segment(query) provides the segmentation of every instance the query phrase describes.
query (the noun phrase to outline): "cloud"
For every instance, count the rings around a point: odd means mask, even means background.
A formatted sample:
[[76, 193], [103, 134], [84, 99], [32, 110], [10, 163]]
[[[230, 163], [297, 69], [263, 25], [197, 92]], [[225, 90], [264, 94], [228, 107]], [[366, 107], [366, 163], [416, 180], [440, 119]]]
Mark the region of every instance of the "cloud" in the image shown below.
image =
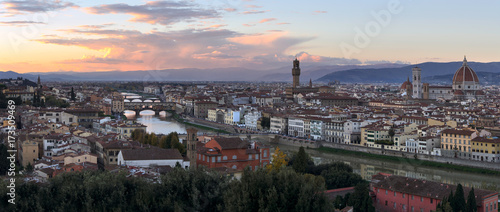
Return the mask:
[[29, 21], [2, 21], [1, 23], [0, 21], [0, 25], [4, 25], [11, 26], [21, 27], [26, 26], [32, 24], [48, 24], [43, 22]]
[[245, 5], [246, 8], [262, 8], [262, 6], [252, 5]]
[[276, 23], [276, 25], [286, 25], [291, 24], [286, 22], [282, 22], [280, 23]]
[[251, 10], [247, 11], [241, 12], [241, 14], [246, 14], [244, 15], [251, 14], [259, 14], [268, 12], [269, 11], [257, 10]]
[[246, 27], [251, 27], [255, 26], [255, 24], [241, 24]]
[[84, 25], [78, 28], [59, 30], [66, 33], [68, 37], [44, 37], [35, 41], [46, 44], [80, 47], [96, 51], [94, 55], [84, 55], [80, 58], [59, 61], [53, 62], [70, 66], [76, 71], [89, 70], [101, 71], [106, 70], [159, 70], [171, 68], [214, 68], [237, 67], [252, 67], [256, 69], [266, 69], [280, 67], [293, 60], [293, 56], [286, 52], [290, 49], [315, 37], [292, 37], [285, 31], [268, 31], [264, 33], [245, 34], [217, 27], [200, 29], [173, 30], [165, 32], [156, 31], [142, 32], [135, 30], [116, 29], [115, 26], [105, 27], [89, 27]]
[[89, 13], [96, 14], [120, 13], [129, 14], [135, 16], [129, 21], [136, 22], [141, 22], [153, 24], [170, 25], [178, 22], [187, 21], [197, 18], [205, 19], [206, 18], [215, 18], [220, 16], [216, 10], [198, 8], [198, 5], [185, 1], [176, 2], [172, 1], [150, 1], [142, 5], [134, 5], [134, 6], [122, 3], [116, 4], [109, 4], [86, 8]]
[[0, 3], [5, 6], [3, 7], [11, 14], [19, 14], [30, 13], [45, 12], [59, 10], [64, 9], [70, 7], [77, 8], [78, 6], [73, 3], [57, 0], [10, 0], [4, 1]]
[[317, 10], [319, 11], [314, 11], [314, 13], [318, 14], [327, 13], [327, 11], [321, 11]]
[[276, 18], [267, 18], [266, 19], [262, 19], [262, 20], [258, 22], [261, 23], [269, 22], [277, 20]]
[[234, 12], [237, 10], [234, 8], [224, 8], [223, 10], [227, 11], [228, 12]]

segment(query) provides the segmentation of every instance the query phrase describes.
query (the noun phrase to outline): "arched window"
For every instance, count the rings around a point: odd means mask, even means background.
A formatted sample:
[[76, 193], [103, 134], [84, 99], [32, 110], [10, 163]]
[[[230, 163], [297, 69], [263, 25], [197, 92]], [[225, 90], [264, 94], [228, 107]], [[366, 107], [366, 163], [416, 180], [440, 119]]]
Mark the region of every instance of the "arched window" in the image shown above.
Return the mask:
[[237, 167], [238, 166], [234, 165], [233, 164], [232, 169], [237, 169]]
[[232, 157], [233, 160], [237, 159], [237, 157], [238, 156], [234, 155]]
[[227, 160], [227, 156], [223, 156], [223, 160]]

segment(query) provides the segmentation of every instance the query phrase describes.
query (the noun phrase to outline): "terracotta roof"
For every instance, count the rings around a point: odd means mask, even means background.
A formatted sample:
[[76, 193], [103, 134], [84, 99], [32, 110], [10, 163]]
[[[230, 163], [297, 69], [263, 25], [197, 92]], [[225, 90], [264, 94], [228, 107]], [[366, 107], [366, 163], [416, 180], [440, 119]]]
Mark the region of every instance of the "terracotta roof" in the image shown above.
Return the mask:
[[464, 57], [464, 62], [462, 66], [462, 67], [459, 68], [454, 75], [453, 80], [453, 84], [457, 83], [466, 82], [475, 82], [479, 83], [478, 77], [477, 76], [475, 72], [467, 65], [467, 62]]
[[137, 149], [121, 150], [124, 160], [160, 160], [183, 159], [182, 155], [180, 153], [177, 149], [158, 149], [154, 148], [156, 149]]
[[214, 140], [220, 145], [222, 149], [239, 149], [243, 148], [246, 149], [248, 145], [248, 142], [246, 142], [237, 137], [235, 138], [217, 137], [215, 137]]
[[[431, 181], [417, 179], [400, 176], [391, 175], [380, 173], [373, 176], [371, 182], [374, 187], [415, 195], [437, 199], [441, 200], [449, 195], [451, 191], [455, 192], [457, 186], [448, 184]], [[476, 203], [481, 204], [483, 199], [496, 195], [498, 195], [498, 192], [479, 189], [474, 188], [474, 192], [476, 196]], [[467, 196], [471, 189], [472, 188], [467, 187], [463, 187], [464, 193], [464, 198], [467, 199]]]
[[447, 129], [442, 131], [442, 134], [453, 134], [464, 135], [468, 135], [468, 136], [472, 135], [475, 131], [469, 130], [463, 130], [451, 129]]

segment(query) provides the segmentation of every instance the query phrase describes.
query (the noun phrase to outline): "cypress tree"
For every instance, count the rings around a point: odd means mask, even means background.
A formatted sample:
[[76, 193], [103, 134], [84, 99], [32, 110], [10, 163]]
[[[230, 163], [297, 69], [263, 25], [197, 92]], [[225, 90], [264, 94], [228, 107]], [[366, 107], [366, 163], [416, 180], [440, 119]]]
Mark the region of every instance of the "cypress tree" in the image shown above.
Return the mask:
[[469, 193], [468, 195], [466, 207], [466, 211], [471, 212], [477, 212], [477, 205], [475, 196], [474, 192], [474, 188], [472, 188]]
[[301, 146], [299, 149], [299, 151], [294, 161], [293, 162], [293, 168], [296, 172], [300, 173], [304, 173], [306, 170], [307, 163], [308, 159], [308, 156], [304, 149], [305, 148]]
[[463, 188], [461, 184], [458, 184], [455, 194], [453, 198], [453, 202], [451, 205], [453, 209], [455, 212], [466, 211], [466, 202], [465, 200]]

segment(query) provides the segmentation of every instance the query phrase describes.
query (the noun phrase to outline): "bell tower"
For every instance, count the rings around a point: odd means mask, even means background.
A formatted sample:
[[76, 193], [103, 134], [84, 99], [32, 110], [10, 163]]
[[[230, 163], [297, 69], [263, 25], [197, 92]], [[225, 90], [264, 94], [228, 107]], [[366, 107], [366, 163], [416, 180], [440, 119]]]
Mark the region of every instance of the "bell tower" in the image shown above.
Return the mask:
[[188, 128], [187, 130], [186, 128], [187, 134], [187, 139], [186, 144], [187, 148], [187, 157], [189, 158], [190, 162], [190, 166], [196, 168], [196, 156], [197, 152], [196, 151], [197, 135], [198, 130], [194, 128]]
[[413, 69], [412, 67], [413, 80], [413, 84], [412, 82], [413, 88], [413, 98], [417, 99], [421, 99], [422, 97], [422, 91], [421, 74], [421, 69], [418, 67], [414, 67]]
[[293, 62], [292, 74], [293, 78], [293, 88], [298, 88], [296, 87], [300, 86], [299, 77], [300, 79], [300, 72], [299, 61], [296, 57], [295, 60]]

